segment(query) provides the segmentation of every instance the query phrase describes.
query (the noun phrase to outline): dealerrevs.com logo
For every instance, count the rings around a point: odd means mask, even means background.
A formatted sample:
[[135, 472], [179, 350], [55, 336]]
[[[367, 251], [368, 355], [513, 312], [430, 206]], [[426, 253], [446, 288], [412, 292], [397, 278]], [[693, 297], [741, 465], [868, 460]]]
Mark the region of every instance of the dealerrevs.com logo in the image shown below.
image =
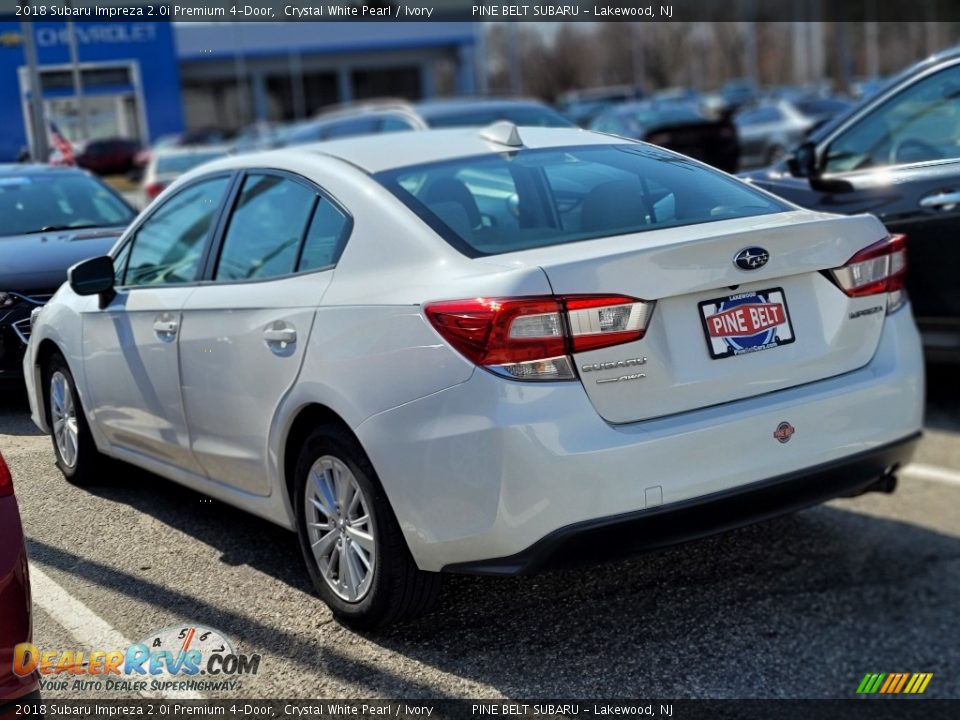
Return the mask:
[[13, 671], [22, 677], [38, 671], [42, 690], [51, 691], [102, 690], [128, 692], [157, 691], [232, 691], [242, 687], [241, 676], [256, 676], [260, 671], [261, 654], [240, 654], [229, 639], [219, 631], [201, 626], [176, 626], [152, 633], [139, 642], [125, 648], [86, 651], [77, 649], [41, 649], [30, 643], [17, 645], [14, 650]]

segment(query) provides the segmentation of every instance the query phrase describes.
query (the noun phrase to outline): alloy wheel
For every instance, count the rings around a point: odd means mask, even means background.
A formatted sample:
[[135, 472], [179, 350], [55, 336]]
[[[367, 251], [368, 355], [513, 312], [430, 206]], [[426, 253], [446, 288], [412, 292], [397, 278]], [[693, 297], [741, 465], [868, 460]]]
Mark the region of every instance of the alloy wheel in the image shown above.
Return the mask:
[[369, 512], [367, 499], [354, 474], [345, 463], [333, 456], [326, 455], [319, 458], [311, 468], [306, 482], [304, 509], [309, 543], [316, 563], [324, 580], [337, 596], [349, 602], [360, 602], [369, 591], [376, 567], [375, 525]]
[[54, 436], [58, 452], [63, 463], [70, 468], [75, 467], [78, 459], [79, 437], [79, 426], [73, 397], [68, 379], [62, 372], [56, 370], [51, 377], [50, 384], [50, 393], [51, 415]]

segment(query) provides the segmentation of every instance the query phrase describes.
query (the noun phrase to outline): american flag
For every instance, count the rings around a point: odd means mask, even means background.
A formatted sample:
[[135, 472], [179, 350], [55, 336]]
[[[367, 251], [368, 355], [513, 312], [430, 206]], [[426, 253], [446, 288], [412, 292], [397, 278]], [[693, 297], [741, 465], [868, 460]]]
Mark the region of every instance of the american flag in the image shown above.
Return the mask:
[[51, 157], [50, 164], [61, 165], [75, 165], [75, 159], [73, 145], [64, 137], [55, 123], [51, 121], [49, 124], [49, 130], [51, 145], [59, 154]]

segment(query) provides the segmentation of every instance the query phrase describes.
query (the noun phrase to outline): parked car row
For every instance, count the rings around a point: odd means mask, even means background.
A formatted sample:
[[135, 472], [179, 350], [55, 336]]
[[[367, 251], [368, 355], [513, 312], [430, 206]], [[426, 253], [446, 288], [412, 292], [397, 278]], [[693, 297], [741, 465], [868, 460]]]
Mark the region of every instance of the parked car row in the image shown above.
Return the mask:
[[[749, 80], [735, 80], [725, 84], [718, 93], [703, 93], [687, 88], [666, 88], [645, 97], [641, 91], [633, 87], [598, 88], [565, 94], [557, 108], [572, 121], [584, 127], [647, 141], [693, 156], [726, 171], [755, 168], [775, 161], [799, 142], [812, 130], [849, 108], [851, 104], [847, 99], [831, 95], [822, 87], [781, 87], [762, 90]], [[658, 128], [675, 123], [683, 126], [682, 132], [662, 134]]]
[[640, 140], [672, 150], [697, 159], [727, 172], [736, 172], [739, 166], [740, 151], [736, 127], [726, 115], [711, 113], [697, 103], [665, 102], [654, 100], [618, 105], [600, 115], [590, 123], [590, 129], [623, 137]]

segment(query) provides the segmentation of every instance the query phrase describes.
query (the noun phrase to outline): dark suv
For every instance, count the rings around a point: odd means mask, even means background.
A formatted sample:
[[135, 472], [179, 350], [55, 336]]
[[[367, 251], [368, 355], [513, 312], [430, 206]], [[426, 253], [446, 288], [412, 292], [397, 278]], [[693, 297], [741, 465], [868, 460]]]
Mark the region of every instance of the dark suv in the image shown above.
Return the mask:
[[960, 283], [956, 277], [960, 264], [960, 56], [960, 47], [924, 60], [889, 81], [883, 89], [814, 132], [808, 140], [775, 166], [744, 175], [749, 181], [801, 205], [820, 210], [846, 214], [871, 213], [879, 217], [891, 232], [908, 235], [908, 290], [929, 359], [960, 361]]

